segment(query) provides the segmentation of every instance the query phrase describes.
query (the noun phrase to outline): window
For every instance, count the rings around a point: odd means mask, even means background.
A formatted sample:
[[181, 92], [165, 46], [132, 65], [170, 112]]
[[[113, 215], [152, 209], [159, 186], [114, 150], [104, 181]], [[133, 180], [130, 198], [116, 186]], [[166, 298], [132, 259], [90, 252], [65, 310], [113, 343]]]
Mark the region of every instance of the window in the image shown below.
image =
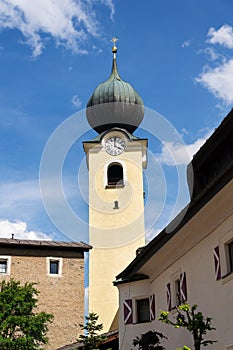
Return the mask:
[[7, 259], [0, 259], [0, 274], [6, 274], [7, 272]]
[[56, 261], [50, 260], [50, 274], [58, 274], [59, 272], [59, 262], [57, 259]]
[[8, 274], [9, 276], [10, 272], [11, 258], [10, 256], [0, 256], [0, 275], [4, 274]]
[[167, 286], [167, 292], [166, 290], [167, 296], [167, 303], [168, 311], [175, 309], [175, 308], [181, 304], [180, 299], [180, 277], [181, 271], [180, 269], [176, 269], [172, 275], [170, 276], [170, 280], [168, 284], [171, 286]]
[[54, 276], [61, 276], [62, 270], [62, 258], [56, 258], [50, 257], [48, 258], [47, 259], [47, 270], [49, 275]]
[[167, 307], [168, 311], [174, 309], [178, 306], [187, 301], [187, 297], [188, 297], [187, 293], [187, 289], [186, 272], [181, 272], [181, 270], [177, 270], [170, 278], [170, 282], [166, 285], [166, 287]]
[[103, 184], [105, 189], [112, 188], [118, 188], [116, 187], [123, 188], [127, 183], [127, 168], [125, 162], [121, 160], [115, 159], [114, 163], [112, 160], [105, 163], [104, 167], [104, 171]]
[[226, 283], [233, 278], [233, 239], [232, 230], [229, 230], [220, 238], [218, 246], [214, 247], [213, 251], [214, 259], [214, 263], [215, 279], [220, 281], [221, 279], [222, 283]]
[[175, 281], [175, 306], [179, 306], [181, 303], [180, 287], [180, 279], [176, 280]]
[[229, 269], [230, 271], [228, 272], [232, 273], [233, 271], [233, 241], [228, 244], [229, 254]]
[[136, 300], [136, 304], [137, 318], [137, 322], [140, 323], [145, 322], [149, 322], [150, 320], [149, 300], [149, 299], [150, 298], [146, 298], [144, 299], [140, 299]]
[[153, 294], [148, 297], [146, 299], [146, 297], [139, 299], [128, 299], [124, 300], [123, 305], [123, 309], [124, 323], [125, 325], [129, 324], [136, 323], [150, 322], [155, 320], [155, 295]]
[[110, 186], [122, 186], [124, 185], [123, 180], [123, 168], [121, 164], [119, 163], [113, 163], [109, 165], [107, 171], [107, 185]]

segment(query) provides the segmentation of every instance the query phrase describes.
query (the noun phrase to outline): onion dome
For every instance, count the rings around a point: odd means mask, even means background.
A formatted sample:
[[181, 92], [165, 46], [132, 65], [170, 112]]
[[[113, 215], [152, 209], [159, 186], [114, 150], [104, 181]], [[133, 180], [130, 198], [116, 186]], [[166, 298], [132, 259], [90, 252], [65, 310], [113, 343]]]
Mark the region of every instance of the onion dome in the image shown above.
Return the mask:
[[128, 132], [132, 133], [135, 131], [142, 121], [144, 116], [144, 107], [142, 99], [132, 86], [129, 83], [122, 80], [118, 72], [116, 58], [117, 48], [115, 45], [117, 38], [112, 39], [114, 45], [112, 49], [113, 55], [112, 71], [110, 77], [104, 82], [98, 85], [87, 103], [86, 113], [87, 119], [92, 128], [101, 133], [115, 127], [126, 129]]

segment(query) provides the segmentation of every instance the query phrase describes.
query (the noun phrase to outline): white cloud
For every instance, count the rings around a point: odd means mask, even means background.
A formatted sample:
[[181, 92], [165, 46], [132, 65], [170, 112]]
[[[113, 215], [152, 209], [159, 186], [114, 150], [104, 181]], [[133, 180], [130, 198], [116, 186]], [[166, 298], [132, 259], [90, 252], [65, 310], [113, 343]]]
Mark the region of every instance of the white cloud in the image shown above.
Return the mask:
[[188, 129], [182, 128], [181, 130], [183, 134], [188, 135], [190, 133], [186, 130]]
[[[46, 213], [47, 207], [43, 205], [38, 180], [32, 180], [0, 183], [0, 219], [6, 219], [13, 221], [19, 220], [20, 221], [27, 222], [30, 227], [34, 227], [36, 222], [36, 227], [43, 227], [42, 231], [46, 230], [52, 232], [52, 236], [55, 240], [57, 235], [59, 236], [59, 229], [60, 221], [62, 221], [65, 228], [60, 230], [65, 236], [77, 240], [87, 241], [87, 237], [86, 210], [87, 210], [77, 188], [77, 177], [64, 177], [64, 181], [62, 183], [62, 191], [58, 191], [57, 182], [55, 181], [50, 181], [50, 186], [43, 189], [47, 202], [49, 201], [50, 205], [50, 211]], [[64, 217], [64, 206], [71, 217], [75, 216], [76, 220], [75, 223], [80, 222], [83, 226], [77, 232], [77, 223], [75, 230], [68, 219], [68, 215]], [[71, 229], [75, 233], [73, 236], [69, 233]], [[47, 214], [50, 218], [50, 222], [48, 221]]]
[[[23, 35], [26, 44], [30, 46], [33, 52], [33, 57], [39, 56], [45, 47], [45, 43], [48, 38], [53, 38], [57, 46], [61, 45], [75, 53], [87, 53], [85, 45], [90, 37], [99, 37], [99, 29], [100, 25], [97, 20], [96, 16], [96, 12], [94, 8], [96, 1], [84, 0], [80, 1], [74, 0], [35, 0], [31, 1], [25, 0], [1, 0], [0, 15], [0, 29], [18, 29]], [[112, 0], [100, 0], [101, 3], [109, 8], [111, 13], [112, 18], [114, 14], [114, 5]]]
[[207, 67], [195, 80], [200, 83], [216, 96], [217, 98], [221, 98], [225, 103], [230, 104], [233, 102], [233, 59], [231, 59], [225, 62], [214, 68]]
[[112, 21], [115, 13], [115, 8], [114, 4], [112, 0], [100, 0], [100, 2], [104, 5], [108, 6], [110, 10], [110, 15]]
[[0, 221], [2, 218], [15, 221], [17, 220], [29, 223], [33, 225], [34, 220], [35, 221], [40, 223], [44, 215], [44, 211], [40, 193], [39, 188], [38, 180], [29, 180], [25, 181], [7, 182], [0, 183]]
[[82, 102], [80, 98], [76, 95], [74, 95], [71, 100], [71, 102], [75, 108], [79, 109], [82, 105]]
[[214, 29], [216, 28], [211, 27], [208, 32], [208, 37], [209, 37], [207, 41], [212, 44], [217, 44], [222, 45], [230, 49], [232, 49], [233, 47], [233, 27], [227, 24], [224, 24], [220, 29], [216, 30]]
[[[21, 207], [23, 211], [27, 207], [29, 208], [34, 205], [42, 204], [41, 199], [41, 194], [39, 186], [39, 180], [35, 179], [30, 180], [11, 182], [6, 182], [0, 183], [0, 197], [1, 199], [0, 204], [0, 208], [1, 212], [4, 210], [8, 210], [12, 212], [12, 210], [17, 209]], [[76, 194], [76, 189], [74, 186], [74, 182], [75, 180], [71, 177], [64, 177], [63, 182], [63, 187], [64, 194], [67, 200], [72, 199]], [[50, 186], [47, 190], [47, 196], [56, 200], [60, 200], [60, 195], [58, 193], [56, 185], [54, 180], [54, 187]]]
[[233, 59], [229, 55], [223, 48], [233, 49], [233, 27], [225, 23], [222, 27], [217, 30], [212, 27], [209, 30], [207, 35], [208, 37], [206, 41], [207, 43], [213, 46], [208, 45], [205, 49], [200, 51], [208, 55], [208, 57], [211, 61], [215, 61], [215, 65], [211, 64], [205, 65], [202, 72], [195, 79], [195, 81], [201, 84], [210, 91], [213, 95], [219, 99], [221, 99], [225, 106], [230, 105], [233, 101]]
[[11, 209], [11, 207], [16, 207], [14, 206], [19, 205], [23, 206], [28, 203], [30, 205], [34, 202], [40, 200], [40, 196], [39, 187], [38, 181], [34, 180], [27, 180], [29, 181], [24, 181], [4, 183], [0, 184], [0, 194], [1, 198], [0, 207], [1, 211], [3, 208], [8, 209], [6, 208]]
[[3, 238], [11, 238], [13, 233], [15, 239], [23, 239], [44, 240], [52, 240], [49, 236], [44, 233], [35, 231], [31, 231], [27, 229], [27, 223], [23, 221], [10, 221], [5, 219], [5, 220], [1, 219], [0, 222], [0, 237]]
[[[1, 217], [4, 217], [14, 219], [14, 218], [19, 219], [30, 222], [40, 215], [44, 211], [40, 193], [39, 184], [38, 180], [24, 180], [26, 181], [6, 182], [0, 183], [0, 209]], [[50, 187], [47, 195], [57, 199], [57, 193], [55, 189]], [[68, 191], [68, 197], [70, 194], [70, 188]]]
[[182, 49], [183, 48], [188, 47], [191, 45], [191, 40], [187, 40], [185, 41], [181, 44]]
[[207, 55], [210, 60], [213, 61], [219, 60], [224, 61], [224, 56], [220, 54], [212, 47], [208, 47], [203, 50], [200, 50], [200, 52], [202, 52]]
[[[150, 152], [148, 155], [149, 159], [148, 163], [148, 167], [146, 171], [146, 190], [145, 221], [146, 231], [147, 229], [146, 239], [148, 240], [152, 239], [158, 232], [157, 228], [165, 227], [176, 214], [189, 202], [190, 198], [186, 175], [187, 165], [195, 154], [205, 142], [212, 132], [208, 130], [200, 130], [199, 135], [202, 135], [192, 143], [186, 144], [179, 140], [171, 142], [165, 141], [162, 145], [161, 151], [150, 157]], [[187, 130], [182, 130], [187, 134]], [[167, 166], [166, 169], [163, 165]]]
[[179, 143], [175, 144], [174, 142], [164, 142], [163, 144], [161, 153], [156, 155], [157, 160], [162, 164], [168, 165], [169, 166], [173, 166], [186, 165], [189, 163], [193, 156], [200, 148], [205, 142], [209, 135], [209, 134], [204, 138], [200, 138], [196, 140], [193, 144], [189, 144]]

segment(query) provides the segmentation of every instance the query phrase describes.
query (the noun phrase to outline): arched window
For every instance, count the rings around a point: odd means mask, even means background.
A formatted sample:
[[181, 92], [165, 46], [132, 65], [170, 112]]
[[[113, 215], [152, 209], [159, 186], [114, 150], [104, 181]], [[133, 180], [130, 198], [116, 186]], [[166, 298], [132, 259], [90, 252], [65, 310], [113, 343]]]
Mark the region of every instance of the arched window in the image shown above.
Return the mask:
[[107, 173], [107, 185], [110, 186], [120, 186], [124, 185], [123, 178], [123, 168], [121, 164], [119, 163], [112, 163], [108, 166]]

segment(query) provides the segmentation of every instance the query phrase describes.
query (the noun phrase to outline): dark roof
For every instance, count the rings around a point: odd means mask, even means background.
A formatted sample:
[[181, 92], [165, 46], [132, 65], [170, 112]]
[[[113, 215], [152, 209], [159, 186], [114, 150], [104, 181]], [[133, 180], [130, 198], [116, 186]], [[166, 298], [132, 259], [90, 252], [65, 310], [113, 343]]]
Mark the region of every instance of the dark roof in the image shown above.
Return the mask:
[[215, 150], [221, 142], [225, 140], [228, 136], [232, 137], [233, 123], [233, 109], [231, 109], [231, 110], [227, 115], [222, 121], [220, 125], [215, 129], [214, 133], [210, 136], [199, 150], [193, 157], [193, 161], [197, 162], [197, 160], [199, 164], [204, 162], [205, 160], [209, 158], [209, 156], [213, 154]]
[[[102, 349], [105, 349], [106, 347], [106, 346], [111, 348], [111, 344], [116, 340], [118, 340], [119, 336], [119, 332], [118, 330], [114, 330], [103, 334], [101, 334], [107, 338], [107, 340], [103, 342], [103, 344], [98, 348]], [[81, 342], [75, 342], [75, 343], [68, 345], [66, 345], [55, 350], [68, 350], [83, 349], [83, 343]], [[115, 346], [114, 348], [116, 348]]]
[[80, 250], [87, 251], [92, 248], [91, 246], [85, 243], [81, 242], [70, 242], [47, 240], [28, 240], [14, 239], [0, 238], [0, 246], [9, 246], [14, 247], [16, 246], [32, 248], [38, 247], [43, 248], [56, 248], [68, 250]]
[[[115, 285], [122, 283], [126, 283], [134, 280], [135, 275], [140, 277], [138, 274], [138, 270], [160, 249], [208, 202], [212, 198], [230, 181], [233, 179], [233, 147], [232, 143], [233, 125], [233, 108], [219, 126], [197, 153], [189, 165], [189, 169], [194, 167], [194, 176], [196, 170], [205, 163], [206, 170], [210, 165], [210, 161], [212, 157], [219, 158], [220, 163], [222, 159], [222, 164], [218, 164], [215, 173], [215, 177], [208, 180], [191, 199], [190, 203], [182, 210], [170, 224], [166, 227], [147, 245], [142, 249], [140, 254], [119, 274], [116, 277]], [[229, 158], [227, 164], [225, 162], [225, 153], [229, 154]], [[224, 149], [218, 146], [224, 143]], [[141, 279], [146, 278], [141, 274]], [[204, 156], [207, 152], [208, 157]]]
[[233, 109], [224, 119], [220, 125], [200, 149], [194, 156], [192, 160], [188, 166], [187, 173], [188, 183], [190, 191], [190, 195], [193, 199], [197, 200], [200, 196], [202, 192], [206, 190], [206, 187], [211, 187], [213, 183], [225, 173], [227, 169], [231, 169], [233, 162], [233, 139], [232, 135], [233, 131]]

